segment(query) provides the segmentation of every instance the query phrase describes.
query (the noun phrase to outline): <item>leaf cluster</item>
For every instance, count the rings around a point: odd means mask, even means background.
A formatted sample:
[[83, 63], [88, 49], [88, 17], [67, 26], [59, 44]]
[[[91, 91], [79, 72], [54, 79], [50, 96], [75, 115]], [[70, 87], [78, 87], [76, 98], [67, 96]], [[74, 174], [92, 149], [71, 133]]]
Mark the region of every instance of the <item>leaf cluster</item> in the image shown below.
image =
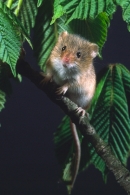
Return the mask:
[[[104, 70], [102, 72], [100, 76], [101, 77], [96, 89], [95, 95], [93, 99], [92, 104], [89, 110], [90, 123], [94, 126], [95, 129], [98, 134], [105, 142], [109, 144], [113, 152], [118, 159], [126, 166], [130, 148], [130, 125], [129, 108], [130, 86], [130, 73], [123, 65], [119, 64], [112, 64]], [[70, 129], [70, 121], [69, 117], [65, 116], [57, 130], [54, 136], [55, 148], [57, 157], [59, 161], [63, 167], [63, 180], [67, 182], [69, 179], [71, 170], [70, 168], [73, 161], [73, 156], [74, 152], [73, 141]], [[106, 180], [107, 172], [107, 168], [105, 162], [101, 158], [95, 151], [93, 147], [85, 138], [80, 135], [81, 147], [81, 151], [82, 151], [81, 155], [80, 171], [84, 170], [91, 164], [101, 171], [103, 176], [104, 180]]]
[[89, 40], [98, 44], [100, 48], [100, 55], [103, 46], [107, 38], [107, 33], [113, 13], [116, 11], [117, 6], [121, 7], [123, 11], [123, 18], [128, 24], [128, 30], [129, 28], [129, 18], [128, 14], [129, 6], [129, 1], [119, 1], [105, 0], [92, 1], [80, 0], [72, 0], [71, 2], [68, 0], [56, 0], [52, 1], [42, 0], [5, 0], [7, 1], [0, 0], [0, 14], [1, 18], [0, 23], [0, 58], [1, 62], [8, 64], [14, 77], [18, 76], [17, 75], [16, 70], [16, 64], [20, 54], [23, 42], [27, 40], [31, 46], [30, 36], [31, 32], [31, 29], [34, 28], [33, 32], [34, 34], [32, 42], [33, 42], [33, 51], [38, 63], [42, 70], [45, 70], [45, 63], [50, 54], [51, 51], [54, 46], [58, 36], [61, 32], [67, 30], [68, 32], [80, 34], [81, 36], [85, 37]]

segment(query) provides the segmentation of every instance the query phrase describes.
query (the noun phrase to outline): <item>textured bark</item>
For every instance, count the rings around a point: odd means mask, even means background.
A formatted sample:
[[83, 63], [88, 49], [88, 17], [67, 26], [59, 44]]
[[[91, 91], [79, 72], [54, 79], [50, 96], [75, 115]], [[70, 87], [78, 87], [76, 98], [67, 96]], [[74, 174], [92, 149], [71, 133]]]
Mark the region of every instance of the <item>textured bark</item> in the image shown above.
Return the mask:
[[53, 82], [49, 82], [47, 85], [42, 85], [42, 81], [44, 78], [39, 72], [32, 69], [28, 63], [23, 60], [19, 60], [17, 64], [17, 72], [31, 80], [36, 86], [45, 92], [52, 101], [62, 108], [65, 113], [70, 117], [73, 123], [75, 123], [78, 128], [81, 132], [84, 137], [91, 143], [100, 157], [105, 161], [106, 165], [110, 171], [112, 171], [117, 181], [126, 191], [129, 195], [130, 195], [130, 174], [129, 172], [114, 155], [111, 150], [111, 149], [108, 144], [105, 143], [97, 134], [95, 130], [91, 125], [87, 117], [82, 117], [77, 113], [74, 111], [78, 108], [76, 104], [74, 103], [66, 97], [62, 96], [58, 96], [54, 93], [57, 87]]

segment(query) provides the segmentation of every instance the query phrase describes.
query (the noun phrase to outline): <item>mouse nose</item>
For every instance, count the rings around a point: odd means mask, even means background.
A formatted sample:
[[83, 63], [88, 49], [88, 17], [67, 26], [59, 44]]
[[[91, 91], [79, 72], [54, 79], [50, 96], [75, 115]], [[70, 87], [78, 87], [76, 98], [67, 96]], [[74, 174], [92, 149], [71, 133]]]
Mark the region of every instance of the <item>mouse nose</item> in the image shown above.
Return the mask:
[[66, 63], [70, 63], [71, 58], [70, 54], [67, 53], [63, 55], [62, 58], [63, 62]]
[[65, 56], [64, 58], [63, 56], [63, 60], [65, 63], [69, 63], [70, 59], [70, 58]]

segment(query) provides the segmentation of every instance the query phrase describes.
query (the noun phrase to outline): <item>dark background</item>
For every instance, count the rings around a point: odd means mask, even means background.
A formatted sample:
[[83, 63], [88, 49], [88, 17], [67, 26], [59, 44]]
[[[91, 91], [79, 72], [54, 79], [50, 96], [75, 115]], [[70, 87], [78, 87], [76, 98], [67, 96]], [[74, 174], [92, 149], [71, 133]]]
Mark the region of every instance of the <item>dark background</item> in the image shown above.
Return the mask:
[[[12, 96], [7, 98], [6, 108], [0, 113], [0, 124], [1, 122], [0, 134], [0, 195], [68, 195], [64, 184], [59, 182], [60, 174], [60, 167], [54, 153], [53, 134], [64, 115], [63, 111], [49, 100], [43, 92], [38, 89], [27, 79], [23, 77], [23, 81], [20, 85], [12, 80], [13, 91]], [[96, 59], [95, 64], [96, 70], [100, 69], [110, 63], [120, 62], [127, 66], [130, 70], [130, 33], [128, 32], [126, 23], [122, 21], [121, 11], [119, 8], [111, 22], [108, 34], [108, 39], [103, 49], [103, 61]], [[99, 194], [112, 195], [118, 194], [119, 195], [126, 195], [126, 192], [116, 183], [115, 179], [111, 173], [109, 175], [107, 184], [104, 184], [100, 173], [91, 165], [89, 169], [79, 175], [76, 181], [75, 186], [72, 192], [72, 195], [95, 195]], [[36, 69], [36, 62], [32, 55], [32, 51], [26, 43], [25, 48], [27, 55], [26, 60]]]

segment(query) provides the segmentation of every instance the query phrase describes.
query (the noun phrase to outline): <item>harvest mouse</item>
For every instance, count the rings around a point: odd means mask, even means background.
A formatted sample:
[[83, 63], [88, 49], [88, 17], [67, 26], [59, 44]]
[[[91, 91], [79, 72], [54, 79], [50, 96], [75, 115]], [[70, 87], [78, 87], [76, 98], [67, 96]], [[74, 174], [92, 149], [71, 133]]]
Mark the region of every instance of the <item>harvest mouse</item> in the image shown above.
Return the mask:
[[[98, 52], [98, 46], [94, 43], [92, 43], [77, 35], [70, 34], [66, 31], [61, 33], [54, 48], [53, 49], [48, 60], [46, 64], [46, 74], [45, 78], [43, 82], [45, 83], [49, 81], [49, 80], [53, 80], [59, 87], [56, 92], [58, 94], [64, 94], [71, 100], [76, 103], [80, 107], [76, 110], [83, 115], [85, 114], [85, 111], [89, 106], [95, 91], [96, 81], [96, 77], [94, 68], [93, 63], [93, 59], [97, 56]], [[72, 180], [70, 186], [73, 187], [78, 171], [79, 167], [81, 154], [80, 143], [76, 129], [75, 124], [71, 122], [71, 129], [73, 136], [75, 144], [75, 171], [72, 176]]]

